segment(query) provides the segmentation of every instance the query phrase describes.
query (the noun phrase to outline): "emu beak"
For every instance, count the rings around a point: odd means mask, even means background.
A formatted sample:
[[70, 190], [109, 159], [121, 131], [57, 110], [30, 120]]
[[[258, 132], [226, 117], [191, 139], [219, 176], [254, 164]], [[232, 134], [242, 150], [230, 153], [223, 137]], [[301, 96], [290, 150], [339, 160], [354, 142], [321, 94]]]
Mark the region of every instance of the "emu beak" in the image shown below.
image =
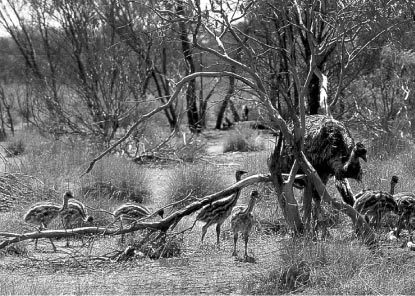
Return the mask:
[[367, 161], [367, 157], [368, 156], [364, 155], [360, 157], [365, 161], [366, 163]]

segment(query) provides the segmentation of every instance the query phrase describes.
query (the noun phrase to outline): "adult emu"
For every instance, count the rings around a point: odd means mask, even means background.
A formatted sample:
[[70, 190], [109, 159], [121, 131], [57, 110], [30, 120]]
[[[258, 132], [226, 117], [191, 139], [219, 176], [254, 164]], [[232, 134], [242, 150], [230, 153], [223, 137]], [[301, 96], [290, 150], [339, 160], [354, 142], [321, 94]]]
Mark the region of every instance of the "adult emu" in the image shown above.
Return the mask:
[[[326, 184], [330, 178], [334, 176], [338, 181], [347, 183], [346, 178], [351, 178], [360, 181], [362, 177], [362, 171], [359, 158], [367, 161], [366, 155], [367, 151], [364, 145], [360, 142], [356, 143], [351, 135], [350, 131], [339, 121], [324, 115], [306, 115], [304, 141], [304, 153], [307, 158], [315, 169], [323, 183]], [[289, 173], [294, 161], [293, 143], [288, 143], [284, 140], [282, 151], [282, 157], [280, 157], [282, 172]], [[311, 185], [307, 187], [306, 182], [301, 180], [295, 183], [302, 188], [308, 187], [315, 203], [315, 219], [317, 219], [320, 211], [321, 198], [315, 189]], [[354, 205], [353, 194], [343, 194], [341, 193], [344, 202], [352, 206]], [[289, 129], [293, 130], [292, 124]], [[303, 173], [300, 168], [299, 173]]]

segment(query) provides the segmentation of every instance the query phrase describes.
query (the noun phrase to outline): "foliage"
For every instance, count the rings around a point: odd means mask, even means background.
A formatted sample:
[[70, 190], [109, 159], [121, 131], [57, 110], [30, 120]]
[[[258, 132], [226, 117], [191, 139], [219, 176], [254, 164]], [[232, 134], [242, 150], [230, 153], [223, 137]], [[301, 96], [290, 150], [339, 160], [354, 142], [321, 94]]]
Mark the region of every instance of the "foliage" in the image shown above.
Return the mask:
[[263, 150], [264, 148], [263, 144], [259, 140], [259, 135], [258, 131], [251, 129], [247, 127], [237, 127], [231, 131], [229, 135], [224, 142], [223, 146], [224, 146], [223, 150], [226, 154], [226, 152], [246, 152]]
[[349, 121], [351, 126], [357, 127], [362, 136], [368, 139], [372, 139], [381, 143], [386, 140], [388, 142], [411, 137], [413, 133], [412, 119], [415, 111], [413, 87], [415, 86], [412, 80], [415, 69], [415, 55], [412, 49], [408, 50], [389, 44], [383, 46], [379, 54], [379, 66], [371, 72], [361, 76], [353, 82], [348, 91], [342, 106], [342, 112], [345, 119]]
[[121, 157], [110, 155], [102, 160], [92, 172], [82, 180], [81, 192], [92, 199], [115, 199], [121, 201], [133, 201], [142, 203], [143, 202], [147, 203], [150, 199], [149, 181], [145, 169], [141, 168], [129, 160]]
[[[277, 268], [269, 272], [269, 274], [260, 276], [244, 284], [244, 292], [248, 294], [277, 294], [296, 293], [300, 292], [305, 293], [319, 294], [317, 291], [325, 293], [332, 293], [331, 287], [333, 288], [341, 286], [360, 274], [360, 270], [370, 264], [367, 257], [371, 256], [368, 251], [357, 245], [346, 241], [320, 242], [315, 243], [306, 238], [294, 238], [283, 242], [281, 249], [281, 257], [282, 261]], [[323, 291], [318, 289], [323, 287]]]
[[178, 202], [187, 197], [187, 199], [177, 204], [175, 208], [181, 208], [190, 203], [209, 194], [222, 190], [227, 186], [226, 181], [223, 177], [223, 174], [219, 168], [210, 165], [200, 164], [186, 164], [178, 165], [168, 177], [165, 190], [163, 194], [165, 198], [163, 198], [171, 203]]
[[177, 158], [182, 161], [191, 163], [201, 159], [200, 158], [205, 154], [205, 143], [202, 141], [194, 137], [193, 137], [185, 143], [180, 141], [178, 142], [180, 143], [176, 143], [174, 153]]

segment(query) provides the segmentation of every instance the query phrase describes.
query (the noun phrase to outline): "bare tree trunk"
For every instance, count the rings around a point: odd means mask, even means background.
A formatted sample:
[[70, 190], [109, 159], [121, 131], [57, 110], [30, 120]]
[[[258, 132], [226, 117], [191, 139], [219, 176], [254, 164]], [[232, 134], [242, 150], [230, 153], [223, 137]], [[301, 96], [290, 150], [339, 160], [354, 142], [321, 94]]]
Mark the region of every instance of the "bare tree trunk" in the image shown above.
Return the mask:
[[[196, 78], [189, 80], [186, 92], [187, 111], [188, 119], [188, 124], [190, 129], [192, 133], [197, 133], [201, 131], [199, 115], [197, 103], [196, 88]], [[191, 42], [188, 37], [188, 33], [186, 28], [186, 24], [184, 21], [180, 21], [179, 24], [180, 33], [180, 38], [182, 46], [182, 49], [186, 63], [186, 75], [188, 75], [196, 72], [195, 66], [192, 54], [191, 46]], [[177, 14], [181, 16], [185, 19], [185, 15], [183, 6], [179, 3], [176, 8]]]
[[320, 108], [320, 94], [319, 79], [314, 73], [310, 81], [309, 88], [309, 103], [308, 101], [309, 113], [311, 115], [318, 114], [318, 112]]
[[[225, 113], [227, 108], [230, 103], [231, 98], [235, 90], [235, 79], [232, 75], [229, 78], [229, 86], [226, 94], [219, 111], [218, 114], [216, 122], [215, 129], [220, 129], [222, 126], [222, 121], [223, 123]], [[232, 67], [232, 72], [234, 72], [235, 68], [236, 67]]]
[[206, 121], [208, 102], [212, 95], [213, 95], [216, 88], [220, 80], [215, 83], [215, 84], [206, 96], [207, 97], [203, 97], [203, 93], [201, 90], [200, 95], [200, 116], [201, 124], [203, 128], [206, 128]]
[[234, 121], [235, 122], [239, 122], [240, 120], [240, 116], [238, 111], [235, 106], [234, 102], [231, 99], [230, 101], [230, 109], [232, 113]]
[[281, 148], [282, 142], [282, 138], [281, 134], [278, 138], [277, 143], [272, 154], [271, 155], [269, 163], [269, 168], [271, 175], [271, 180], [275, 188], [278, 198], [279, 204], [282, 210], [285, 219], [291, 230], [293, 230], [294, 234], [301, 234], [304, 230], [304, 226], [300, 216], [297, 202], [294, 196], [292, 183], [283, 182], [282, 174], [280, 164]]
[[[168, 82], [162, 81], [167, 75], [164, 71], [164, 75], [161, 75], [154, 70], [152, 72], [152, 77], [156, 87], [156, 89], [162, 103], [163, 104], [165, 104], [170, 98], [170, 89], [168, 85]], [[165, 110], [164, 108], [164, 112], [168, 122], [171, 130], [173, 130], [176, 128], [178, 121], [177, 115], [173, 104], [169, 106]]]

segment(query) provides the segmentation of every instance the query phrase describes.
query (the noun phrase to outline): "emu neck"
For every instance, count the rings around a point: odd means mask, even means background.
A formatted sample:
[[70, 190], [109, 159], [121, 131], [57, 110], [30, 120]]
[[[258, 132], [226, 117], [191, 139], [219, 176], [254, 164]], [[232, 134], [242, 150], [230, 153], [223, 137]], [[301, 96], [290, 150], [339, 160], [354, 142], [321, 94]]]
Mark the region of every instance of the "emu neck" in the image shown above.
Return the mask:
[[392, 182], [391, 184], [390, 193], [391, 195], [395, 195], [394, 194], [396, 183]]
[[352, 206], [354, 205], [355, 200], [353, 192], [347, 180], [346, 179], [344, 180], [336, 180], [335, 185], [337, 188], [342, 197], [343, 201]]
[[68, 207], [68, 198], [65, 196], [64, 195], [63, 202], [61, 210], [67, 209]]
[[244, 214], [248, 214], [251, 213], [254, 207], [256, 200], [256, 198], [255, 197], [251, 197], [247, 207], [244, 212]]
[[[238, 189], [234, 194], [232, 197], [231, 205], [232, 207], [236, 205], [238, 199], [239, 199], [241, 191], [241, 189]], [[241, 176], [236, 176], [236, 180], [238, 183], [241, 179]]]

